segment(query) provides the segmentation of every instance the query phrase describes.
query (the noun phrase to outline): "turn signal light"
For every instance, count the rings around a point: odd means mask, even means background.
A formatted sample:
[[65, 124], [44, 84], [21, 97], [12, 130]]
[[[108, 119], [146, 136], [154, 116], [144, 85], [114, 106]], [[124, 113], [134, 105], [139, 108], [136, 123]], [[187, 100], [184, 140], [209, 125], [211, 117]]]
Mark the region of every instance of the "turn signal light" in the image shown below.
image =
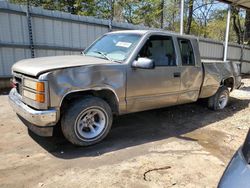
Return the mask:
[[42, 92], [46, 91], [45, 90], [44, 82], [37, 82], [36, 85], [36, 91]]
[[36, 101], [42, 103], [46, 102], [45, 101], [45, 96], [46, 95], [42, 94], [37, 93], [36, 96]]

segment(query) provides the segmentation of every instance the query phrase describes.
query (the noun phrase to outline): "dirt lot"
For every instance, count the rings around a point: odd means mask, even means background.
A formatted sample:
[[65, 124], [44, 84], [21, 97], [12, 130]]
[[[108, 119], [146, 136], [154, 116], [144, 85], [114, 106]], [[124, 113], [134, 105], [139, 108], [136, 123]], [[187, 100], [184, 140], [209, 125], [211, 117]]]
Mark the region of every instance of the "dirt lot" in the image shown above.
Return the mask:
[[216, 187], [219, 180], [227, 164], [234, 153], [243, 141], [250, 125], [250, 80], [244, 79], [245, 85], [241, 90], [234, 91], [229, 105], [224, 111], [214, 112], [209, 110], [201, 104], [197, 103], [127, 115], [115, 119], [113, 129], [107, 138], [101, 143], [94, 146], [83, 148], [73, 146], [62, 138], [42, 138], [28, 132], [26, 127], [20, 122], [8, 104], [7, 95], [0, 95], [0, 128], [1, 132], [0, 143], [0, 187], [137, 187]]

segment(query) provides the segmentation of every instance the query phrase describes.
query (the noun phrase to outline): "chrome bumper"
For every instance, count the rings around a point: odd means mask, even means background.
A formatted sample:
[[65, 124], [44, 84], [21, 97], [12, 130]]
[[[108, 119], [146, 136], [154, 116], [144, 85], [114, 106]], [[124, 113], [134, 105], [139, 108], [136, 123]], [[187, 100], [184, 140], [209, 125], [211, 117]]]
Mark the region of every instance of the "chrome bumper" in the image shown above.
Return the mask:
[[36, 126], [44, 127], [45, 126], [52, 126], [56, 124], [58, 120], [57, 115], [57, 111], [56, 109], [44, 110], [35, 110], [23, 103], [20, 99], [20, 95], [17, 93], [15, 88], [14, 88], [10, 91], [9, 96], [9, 100], [10, 104], [15, 112], [23, 118], [32, 124]]

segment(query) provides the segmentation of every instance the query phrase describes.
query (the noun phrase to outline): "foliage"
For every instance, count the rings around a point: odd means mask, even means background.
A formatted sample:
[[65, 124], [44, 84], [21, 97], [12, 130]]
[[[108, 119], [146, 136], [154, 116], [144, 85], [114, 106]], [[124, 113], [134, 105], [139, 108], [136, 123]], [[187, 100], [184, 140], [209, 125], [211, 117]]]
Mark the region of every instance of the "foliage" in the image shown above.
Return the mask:
[[245, 37], [245, 43], [250, 45], [250, 10], [249, 10], [247, 11], [246, 11], [245, 26], [245, 34], [244, 39]]
[[[132, 23], [133, 24], [141, 24], [150, 27], [158, 28], [162, 27], [166, 30], [177, 32], [179, 31], [180, 18], [179, 11], [180, 0], [29, 0], [31, 6], [39, 6], [46, 9], [64, 11], [73, 14], [88, 16], [93, 16], [97, 18], [111, 19], [116, 21]], [[214, 0], [185, 0], [184, 20], [186, 33], [198, 36], [220, 40], [224, 40], [227, 12], [227, 6]], [[245, 32], [245, 37], [250, 44], [250, 12], [249, 10], [245, 20], [245, 14], [242, 10], [237, 8], [233, 11], [232, 26], [230, 34], [230, 41], [242, 43]], [[27, 4], [27, 0], [8, 0], [13, 3]], [[248, 30], [244, 30], [245, 27]]]

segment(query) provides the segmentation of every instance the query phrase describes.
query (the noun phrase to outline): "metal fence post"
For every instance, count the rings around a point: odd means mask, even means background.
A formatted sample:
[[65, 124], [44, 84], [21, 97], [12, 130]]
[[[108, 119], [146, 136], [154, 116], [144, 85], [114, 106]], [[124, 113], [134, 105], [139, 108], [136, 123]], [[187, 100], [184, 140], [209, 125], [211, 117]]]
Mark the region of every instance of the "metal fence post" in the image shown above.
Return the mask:
[[184, 0], [181, 0], [181, 4], [180, 7], [181, 5], [180, 10], [180, 34], [183, 35], [184, 31]]
[[33, 58], [35, 57], [34, 50], [33, 36], [32, 29], [32, 25], [30, 11], [30, 5], [29, 0], [27, 0], [27, 11], [26, 13], [28, 26], [29, 42], [31, 53], [31, 57]]
[[112, 25], [114, 14], [114, 1], [112, 0], [110, 0], [109, 4], [110, 2], [110, 12], [109, 25], [109, 31], [112, 31]]
[[229, 4], [227, 19], [226, 33], [225, 35], [224, 54], [223, 61], [227, 61], [228, 49], [228, 45], [229, 37], [230, 27], [231, 13], [231, 7]]

